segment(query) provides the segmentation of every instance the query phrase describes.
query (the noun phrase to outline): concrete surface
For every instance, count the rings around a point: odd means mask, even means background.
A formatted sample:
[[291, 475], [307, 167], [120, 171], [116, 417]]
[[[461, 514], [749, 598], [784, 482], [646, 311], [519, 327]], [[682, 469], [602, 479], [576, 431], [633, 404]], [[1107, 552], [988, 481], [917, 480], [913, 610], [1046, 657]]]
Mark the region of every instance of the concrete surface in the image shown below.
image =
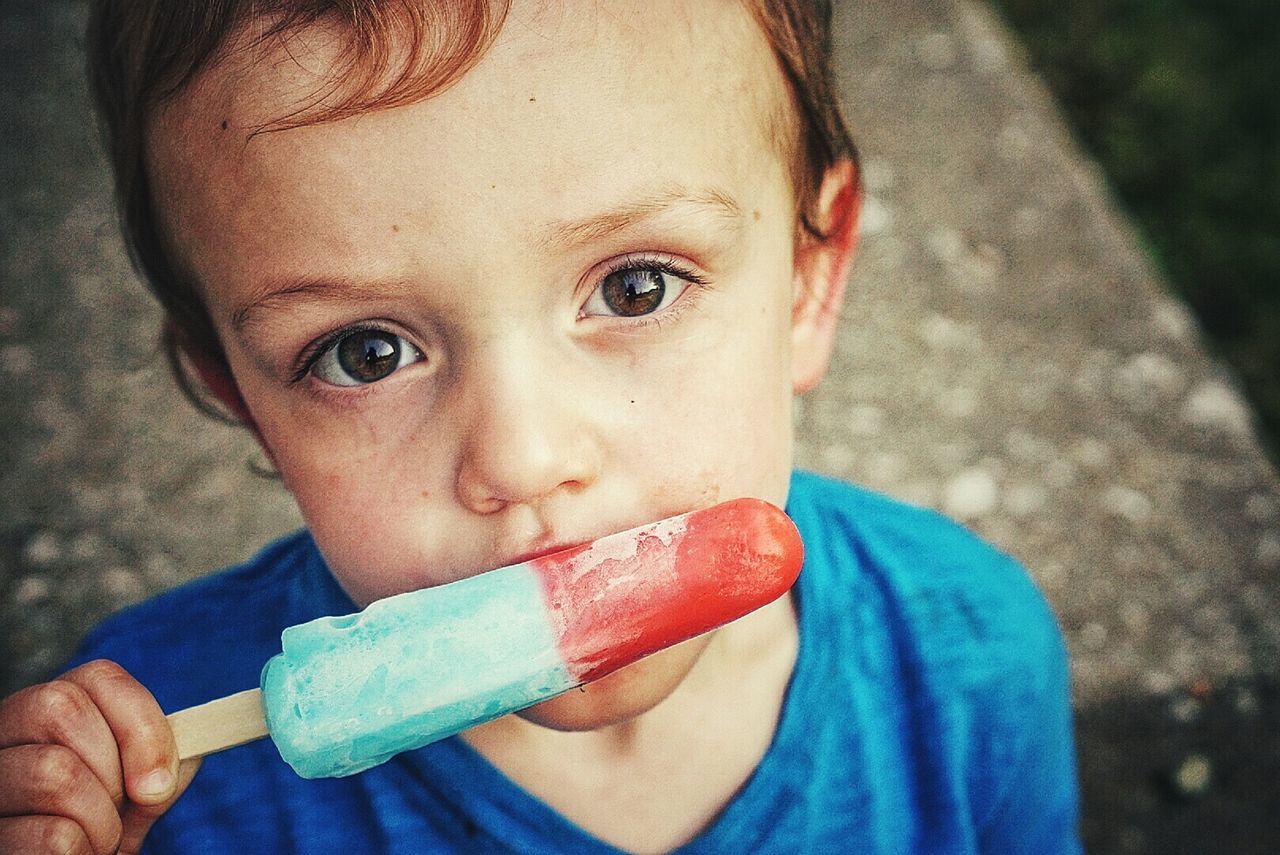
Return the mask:
[[[1280, 641], [1280, 481], [1258, 445], [1250, 414], [1229, 375], [1208, 356], [1193, 318], [1165, 290], [1088, 158], [1083, 157], [1017, 46], [984, 6], [963, 0], [870, 0], [838, 3], [838, 54], [849, 118], [864, 154], [869, 193], [863, 238], [831, 377], [798, 407], [799, 462], [953, 514], [1024, 561], [1050, 599], [1071, 645], [1088, 847], [1094, 852], [1280, 852], [1280, 753], [1276, 726]], [[0, 693], [47, 676], [100, 616], [172, 584], [252, 554], [263, 541], [298, 524], [295, 513], [245, 435], [197, 415], [175, 392], [156, 347], [157, 312], [130, 271], [116, 234], [110, 192], [81, 78], [82, 1], [8, 0], [0, 8], [0, 389], [0, 617], [4, 630]]]

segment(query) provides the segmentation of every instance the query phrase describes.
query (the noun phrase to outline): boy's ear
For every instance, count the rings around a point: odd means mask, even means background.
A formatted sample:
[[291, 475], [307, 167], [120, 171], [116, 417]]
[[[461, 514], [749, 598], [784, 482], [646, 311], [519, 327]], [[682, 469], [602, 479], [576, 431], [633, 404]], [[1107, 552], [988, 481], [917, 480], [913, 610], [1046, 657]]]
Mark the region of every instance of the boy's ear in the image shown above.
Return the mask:
[[861, 196], [855, 166], [851, 160], [841, 160], [827, 169], [818, 196], [814, 224], [826, 237], [817, 237], [800, 225], [794, 260], [792, 317], [792, 383], [795, 394], [807, 392], [817, 384], [825, 373], [834, 344], [835, 331], [841, 312], [848, 274], [856, 250]]
[[[260, 433], [225, 359], [220, 355], [211, 354], [208, 349], [197, 344], [177, 325], [171, 322], [166, 327], [165, 334], [180, 353], [182, 360], [195, 374], [205, 389], [239, 422], [249, 429], [270, 458], [271, 454], [263, 442]], [[192, 395], [198, 397], [198, 390], [189, 390]], [[183, 373], [181, 365], [176, 368]]]

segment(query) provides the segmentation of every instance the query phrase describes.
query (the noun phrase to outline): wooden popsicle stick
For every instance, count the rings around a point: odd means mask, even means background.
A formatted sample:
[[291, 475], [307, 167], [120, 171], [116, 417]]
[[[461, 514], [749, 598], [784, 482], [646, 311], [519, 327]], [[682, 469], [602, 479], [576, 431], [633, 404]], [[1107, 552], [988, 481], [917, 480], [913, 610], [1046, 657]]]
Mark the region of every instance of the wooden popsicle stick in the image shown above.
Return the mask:
[[167, 718], [174, 733], [180, 760], [196, 758], [237, 746], [269, 735], [261, 703], [261, 689], [251, 689], [172, 713]]

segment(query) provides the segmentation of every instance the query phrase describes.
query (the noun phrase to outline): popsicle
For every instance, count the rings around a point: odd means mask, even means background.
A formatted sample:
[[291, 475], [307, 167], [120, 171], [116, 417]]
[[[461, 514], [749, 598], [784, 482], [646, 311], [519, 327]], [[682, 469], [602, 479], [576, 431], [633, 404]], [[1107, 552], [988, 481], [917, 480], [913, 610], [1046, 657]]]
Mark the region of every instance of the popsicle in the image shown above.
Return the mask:
[[284, 630], [281, 653], [267, 661], [260, 687], [170, 715], [182, 757], [200, 756], [269, 734], [283, 757], [303, 778], [346, 776], [367, 769], [396, 755], [576, 688], [664, 648], [722, 626], [778, 598], [794, 584], [804, 555], [800, 538], [789, 518], [772, 504], [754, 499], [738, 499], [622, 532], [586, 544], [454, 582], [377, 601], [358, 614], [318, 619]]

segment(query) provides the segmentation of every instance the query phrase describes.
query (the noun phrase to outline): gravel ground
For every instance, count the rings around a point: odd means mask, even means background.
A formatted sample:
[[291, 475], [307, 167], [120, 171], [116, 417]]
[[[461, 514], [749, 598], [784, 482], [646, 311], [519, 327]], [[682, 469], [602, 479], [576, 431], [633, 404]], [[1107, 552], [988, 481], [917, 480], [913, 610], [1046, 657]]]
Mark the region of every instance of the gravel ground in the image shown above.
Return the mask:
[[[838, 53], [850, 119], [865, 156], [868, 195], [863, 242], [831, 377], [797, 409], [800, 463], [953, 514], [1024, 561], [1048, 596], [1071, 645], [1086, 836], [1091, 853], [1280, 852], [1280, 746], [1277, 677], [1280, 673], [1280, 485], [1230, 375], [1208, 355], [1193, 318], [1167, 291], [1008, 33], [979, 5], [959, 0], [839, 2]], [[265, 539], [298, 525], [295, 511], [242, 434], [196, 415], [173, 390], [155, 346], [157, 314], [120, 252], [105, 171], [81, 82], [83, 3], [70, 0], [9, 0], [0, 7], [0, 140], [6, 177], [0, 194], [0, 545], [1, 693], [48, 675], [97, 618], [156, 591], [252, 553]]]

